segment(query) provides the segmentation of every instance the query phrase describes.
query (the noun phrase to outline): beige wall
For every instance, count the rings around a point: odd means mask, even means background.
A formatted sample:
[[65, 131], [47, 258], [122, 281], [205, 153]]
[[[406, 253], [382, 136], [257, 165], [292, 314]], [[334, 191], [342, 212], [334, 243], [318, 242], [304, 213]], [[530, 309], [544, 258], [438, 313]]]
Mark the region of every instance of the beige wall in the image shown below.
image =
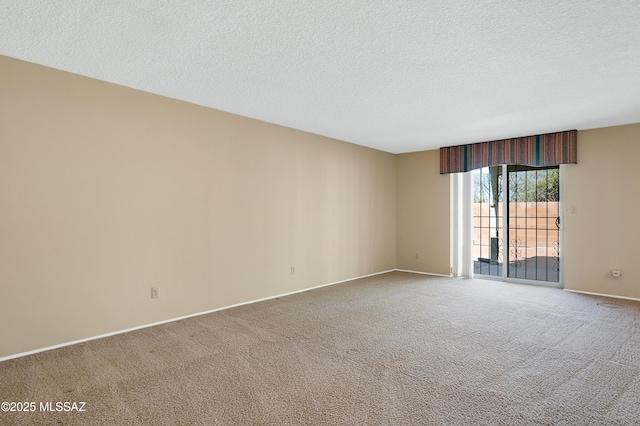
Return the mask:
[[[58, 71], [0, 56], [0, 336], [1, 357], [394, 268], [448, 275], [450, 270], [450, 176], [439, 174], [439, 150], [393, 155]], [[638, 223], [640, 169], [634, 163], [640, 156], [640, 124], [578, 132], [579, 164], [564, 166], [564, 281], [568, 289], [640, 298], [640, 229]], [[159, 287], [160, 299], [150, 300], [151, 286]], [[622, 278], [612, 279], [610, 269], [621, 268]]]
[[[640, 228], [638, 220], [640, 212], [640, 200], [637, 196], [640, 186], [640, 168], [634, 164], [640, 156], [640, 124], [620, 126], [578, 132], [578, 164], [563, 166], [564, 186], [564, 233], [563, 237], [564, 285], [566, 289], [636, 298], [640, 298]], [[432, 273], [448, 274], [450, 265], [449, 202], [449, 177], [439, 175], [439, 151], [432, 151], [396, 155], [397, 175], [397, 268]], [[622, 278], [613, 278], [609, 272], [614, 268], [622, 269]]]
[[450, 175], [439, 175], [439, 149], [420, 152], [396, 155], [397, 175], [397, 268], [422, 272], [449, 275], [451, 266], [450, 251]]
[[[637, 163], [640, 158], [640, 124], [578, 131], [578, 164], [564, 166], [564, 279], [566, 289], [576, 290], [636, 298], [640, 298], [640, 200], [640, 168]], [[614, 279], [609, 272], [614, 268], [622, 269], [622, 277]]]
[[[365, 148], [66, 73], [0, 56], [0, 337], [0, 357], [111, 332], [394, 268], [396, 236], [396, 156]], [[150, 287], [159, 287], [160, 299], [150, 300]]]

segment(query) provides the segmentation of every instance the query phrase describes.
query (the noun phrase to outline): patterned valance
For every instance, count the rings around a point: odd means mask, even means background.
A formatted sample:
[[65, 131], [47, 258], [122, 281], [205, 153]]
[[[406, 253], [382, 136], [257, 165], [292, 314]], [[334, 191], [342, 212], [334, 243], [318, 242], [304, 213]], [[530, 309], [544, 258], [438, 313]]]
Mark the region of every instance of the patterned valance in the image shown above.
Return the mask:
[[535, 166], [542, 166], [577, 163], [577, 130], [517, 138], [440, 148], [440, 174], [463, 172], [480, 168], [506, 164], [517, 164]]

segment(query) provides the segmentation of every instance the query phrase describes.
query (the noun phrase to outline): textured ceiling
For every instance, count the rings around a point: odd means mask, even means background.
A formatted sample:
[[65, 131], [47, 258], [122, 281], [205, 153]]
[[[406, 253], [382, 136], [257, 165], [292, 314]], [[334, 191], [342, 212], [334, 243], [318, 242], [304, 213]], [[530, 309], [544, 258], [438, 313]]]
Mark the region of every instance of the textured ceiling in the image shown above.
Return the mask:
[[148, 0], [126, 1], [73, 0], [0, 0], [0, 54], [258, 119], [395, 153], [416, 151], [450, 145], [571, 129], [584, 129], [640, 122], [640, 1], [564, 0], [427, 1], [295, 0]]

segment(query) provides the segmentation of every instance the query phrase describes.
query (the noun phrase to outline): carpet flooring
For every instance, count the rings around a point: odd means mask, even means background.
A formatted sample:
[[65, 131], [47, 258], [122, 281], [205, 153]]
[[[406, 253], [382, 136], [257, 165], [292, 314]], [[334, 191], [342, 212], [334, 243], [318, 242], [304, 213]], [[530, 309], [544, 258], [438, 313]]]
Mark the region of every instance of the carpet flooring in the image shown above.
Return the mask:
[[[640, 303], [576, 294], [555, 289], [478, 280], [433, 277], [393, 272], [187, 319], [19, 358], [0, 363], [0, 401], [37, 402], [36, 412], [0, 412], [1, 425], [355, 425], [640, 425]], [[39, 402], [66, 402], [86, 402], [83, 412], [40, 410]]]

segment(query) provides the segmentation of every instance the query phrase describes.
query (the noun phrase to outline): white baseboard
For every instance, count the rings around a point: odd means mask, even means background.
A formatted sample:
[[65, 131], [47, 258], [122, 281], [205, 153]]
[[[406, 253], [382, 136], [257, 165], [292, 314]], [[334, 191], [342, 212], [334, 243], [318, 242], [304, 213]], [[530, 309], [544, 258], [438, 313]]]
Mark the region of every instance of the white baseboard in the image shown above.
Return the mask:
[[636, 298], [623, 296], [614, 295], [599, 293], [576, 290], [568, 289], [564, 288], [566, 289], [563, 290], [575, 293], [584, 294], [588, 295], [604, 297], [620, 299], [627, 300], [635, 301], [639, 301], [640, 303], [640, 298]]
[[430, 273], [426, 272], [409, 270], [401, 269], [395, 269], [394, 271], [400, 272], [404, 272], [417, 274], [433, 276], [444, 277], [450, 278], [454, 276], [452, 275], [446, 275], [442, 274]]
[[99, 335], [72, 341], [33, 350], [10, 355], [4, 357], [0, 357], [0, 362], [16, 358], [18, 358], [51, 350], [73, 345], [116, 335], [181, 320], [189, 318], [208, 314], [223, 310], [277, 298], [291, 295], [329, 286], [359, 279], [383, 274], [396, 271], [394, 269], [366, 275], [320, 285], [290, 292], [249, 301], [205, 311], [174, 318], [126, 329]]
[[[304, 292], [320, 288], [369, 277], [394, 272], [401, 272], [449, 278], [453, 275], [448, 275], [409, 270], [401, 269], [388, 270], [329, 283], [294, 291], [271, 296], [205, 311], [174, 318], [117, 331], [72, 341], [16, 354], [0, 357], [0, 362], [12, 359], [73, 345], [142, 329], [185, 319], [208, 314], [249, 304], [260, 302]], [[636, 298], [576, 290], [566, 289], [565, 291], [596, 296], [613, 298], [636, 301], [640, 301], [640, 298]]]

